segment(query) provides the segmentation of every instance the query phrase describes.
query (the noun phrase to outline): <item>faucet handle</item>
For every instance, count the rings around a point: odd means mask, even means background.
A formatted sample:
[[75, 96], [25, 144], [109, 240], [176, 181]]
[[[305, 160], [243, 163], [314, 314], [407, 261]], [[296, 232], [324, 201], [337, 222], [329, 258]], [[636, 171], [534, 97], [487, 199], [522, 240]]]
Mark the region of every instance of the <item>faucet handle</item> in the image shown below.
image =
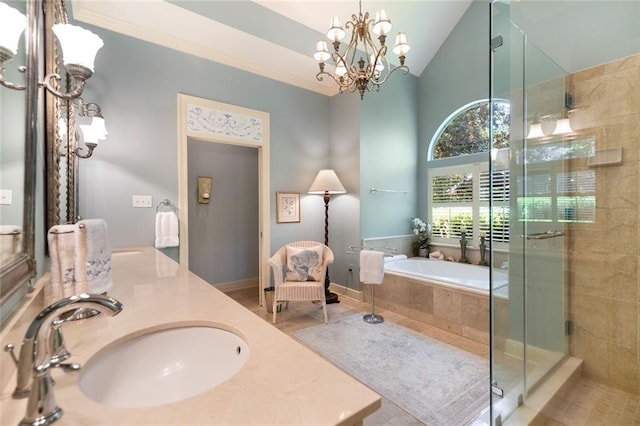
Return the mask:
[[71, 357], [71, 353], [67, 349], [65, 345], [62, 330], [59, 326], [52, 326], [53, 329], [51, 334], [49, 343], [50, 347], [51, 355], [51, 364], [54, 365], [58, 364], [66, 360]]
[[4, 349], [6, 353], [7, 351], [13, 360], [16, 367], [18, 366], [19, 362], [14, 352], [14, 345], [9, 343], [10, 344], [6, 344], [4, 348]]

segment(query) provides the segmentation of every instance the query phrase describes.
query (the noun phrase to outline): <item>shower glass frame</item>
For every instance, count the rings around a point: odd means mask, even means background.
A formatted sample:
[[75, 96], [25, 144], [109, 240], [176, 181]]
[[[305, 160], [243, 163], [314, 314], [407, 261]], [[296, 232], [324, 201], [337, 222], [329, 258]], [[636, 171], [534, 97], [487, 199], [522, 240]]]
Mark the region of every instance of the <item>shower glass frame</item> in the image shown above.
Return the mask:
[[[497, 165], [497, 161], [508, 162], [510, 187], [509, 230], [510, 241], [507, 261], [503, 263], [508, 270], [509, 280], [508, 292], [491, 288], [490, 323], [491, 424], [499, 425], [505, 421], [522, 405], [527, 405], [527, 399], [533, 390], [568, 353], [568, 338], [565, 334], [567, 317], [566, 262], [565, 232], [567, 224], [559, 214], [558, 192], [555, 188], [561, 176], [565, 174], [566, 158], [560, 157], [541, 160], [534, 158], [536, 151], [548, 149], [555, 144], [564, 142], [562, 138], [552, 137], [537, 139], [527, 139], [530, 126], [542, 116], [558, 116], [564, 112], [565, 104], [564, 78], [567, 73], [529, 40], [526, 34], [512, 20], [511, 13], [514, 6], [504, 1], [495, 1], [490, 4], [490, 99], [506, 99], [511, 101], [510, 145], [508, 158], [490, 159], [490, 171], [504, 168], [506, 164]], [[505, 255], [496, 251], [491, 246], [491, 259], [497, 259]], [[535, 236], [550, 231], [554, 233], [552, 238]], [[490, 140], [493, 140], [493, 128], [490, 128]], [[494, 211], [490, 196], [490, 212]]]

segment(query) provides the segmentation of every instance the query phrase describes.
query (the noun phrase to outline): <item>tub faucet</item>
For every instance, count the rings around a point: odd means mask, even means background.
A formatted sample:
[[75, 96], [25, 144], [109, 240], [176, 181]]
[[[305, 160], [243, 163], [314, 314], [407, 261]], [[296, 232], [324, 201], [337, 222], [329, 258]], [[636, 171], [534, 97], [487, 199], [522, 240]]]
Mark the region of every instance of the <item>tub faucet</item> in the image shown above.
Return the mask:
[[[23, 341], [18, 362], [17, 386], [14, 392], [14, 398], [21, 398], [31, 383], [26, 413], [20, 425], [47, 425], [62, 417], [62, 409], [57, 406], [52, 389], [53, 383], [49, 369], [58, 363], [61, 355], [60, 345], [55, 342], [60, 337], [59, 330], [60, 326], [75, 315], [64, 315], [70, 311], [89, 308], [110, 316], [116, 315], [122, 310], [123, 306], [119, 301], [105, 295], [89, 294], [85, 293], [68, 297], [57, 301], [42, 310], [33, 320], [27, 330]], [[66, 353], [66, 348], [61, 350]], [[62, 358], [68, 357], [62, 354]]]

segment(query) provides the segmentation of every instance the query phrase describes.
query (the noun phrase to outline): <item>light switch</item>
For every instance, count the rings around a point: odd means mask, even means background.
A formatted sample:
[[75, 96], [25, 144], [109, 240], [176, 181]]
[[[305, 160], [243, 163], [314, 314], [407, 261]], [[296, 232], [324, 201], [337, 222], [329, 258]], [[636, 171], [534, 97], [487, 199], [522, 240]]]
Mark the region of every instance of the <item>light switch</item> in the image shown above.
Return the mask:
[[212, 195], [212, 178], [208, 177], [198, 176], [198, 203], [203, 204], [209, 204], [210, 199]]
[[11, 205], [12, 203], [12, 190], [1, 189], [0, 192], [0, 205]]
[[152, 206], [152, 196], [150, 195], [133, 195], [132, 198], [132, 206], [135, 208], [151, 208]]

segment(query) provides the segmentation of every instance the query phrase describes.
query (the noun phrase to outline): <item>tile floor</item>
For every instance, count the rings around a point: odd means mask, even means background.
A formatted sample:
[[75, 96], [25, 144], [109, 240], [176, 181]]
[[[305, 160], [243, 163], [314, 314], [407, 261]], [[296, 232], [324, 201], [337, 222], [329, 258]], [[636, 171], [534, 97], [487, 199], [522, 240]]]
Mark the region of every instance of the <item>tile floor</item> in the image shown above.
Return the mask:
[[[569, 389], [566, 394], [561, 396], [545, 410], [544, 415], [536, 425], [545, 426], [569, 426], [596, 425], [617, 426], [640, 425], [640, 396], [622, 391], [582, 378]], [[395, 323], [484, 357], [488, 359], [489, 353], [488, 346], [445, 331], [381, 308], [376, 308], [376, 313]], [[276, 327], [294, 338], [293, 331], [322, 323], [322, 310], [319, 305], [305, 302], [292, 302], [287, 309], [278, 314]], [[364, 426], [418, 426], [422, 423], [393, 403], [383, 398], [381, 409], [365, 419]], [[256, 289], [237, 290], [226, 293], [233, 299], [267, 321], [271, 322], [272, 314], [267, 313], [265, 308], [258, 305]], [[370, 312], [370, 305], [342, 296], [339, 303], [329, 305], [329, 320], [360, 312], [365, 313]], [[487, 409], [469, 426], [489, 426], [489, 414]]]

